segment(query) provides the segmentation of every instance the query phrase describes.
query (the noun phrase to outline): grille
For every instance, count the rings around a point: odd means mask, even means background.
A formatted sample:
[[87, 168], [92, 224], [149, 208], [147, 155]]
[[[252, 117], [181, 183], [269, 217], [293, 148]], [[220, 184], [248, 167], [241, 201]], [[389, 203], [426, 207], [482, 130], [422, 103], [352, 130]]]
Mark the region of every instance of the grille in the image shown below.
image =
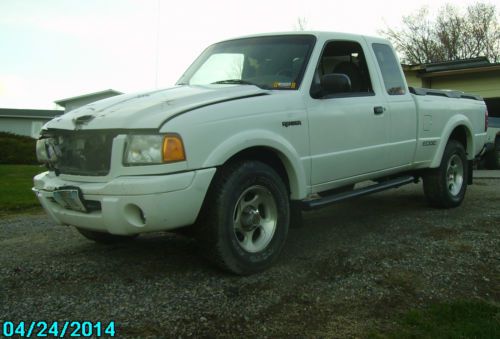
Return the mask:
[[52, 135], [52, 142], [54, 146], [57, 159], [53, 165], [56, 174], [64, 174], [94, 176], [104, 176], [109, 174], [113, 139], [117, 135], [106, 133], [96, 133], [72, 132], [71, 134], [67, 133], [56, 135]]

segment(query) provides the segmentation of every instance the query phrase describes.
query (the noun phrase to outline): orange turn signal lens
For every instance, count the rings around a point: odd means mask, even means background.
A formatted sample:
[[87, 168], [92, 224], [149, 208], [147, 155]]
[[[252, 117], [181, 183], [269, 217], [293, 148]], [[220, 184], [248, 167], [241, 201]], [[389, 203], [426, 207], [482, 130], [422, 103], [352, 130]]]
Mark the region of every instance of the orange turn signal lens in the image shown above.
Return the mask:
[[174, 162], [187, 160], [186, 159], [184, 148], [182, 140], [180, 136], [176, 134], [167, 134], [163, 140], [163, 149], [162, 147], [163, 161], [166, 162]]

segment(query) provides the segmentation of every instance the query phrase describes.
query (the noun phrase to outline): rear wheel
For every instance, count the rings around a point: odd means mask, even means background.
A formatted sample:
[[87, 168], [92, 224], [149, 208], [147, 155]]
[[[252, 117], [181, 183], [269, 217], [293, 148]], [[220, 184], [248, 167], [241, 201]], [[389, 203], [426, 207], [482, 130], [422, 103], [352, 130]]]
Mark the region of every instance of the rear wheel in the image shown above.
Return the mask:
[[139, 235], [116, 235], [104, 232], [93, 231], [76, 227], [77, 231], [86, 238], [93, 241], [104, 244], [110, 244], [129, 241], [134, 239]]
[[429, 170], [424, 176], [424, 192], [428, 201], [431, 206], [442, 208], [450, 208], [459, 206], [463, 200], [465, 195], [467, 185], [468, 171], [467, 160], [465, 150], [462, 144], [455, 140], [449, 140], [446, 146], [439, 168]]
[[279, 175], [267, 164], [257, 161], [241, 161], [222, 168], [215, 178], [208, 194], [201, 214], [197, 224], [197, 239], [208, 258], [223, 269], [237, 274], [246, 275], [262, 271], [269, 267], [278, 256], [284, 244], [287, 235], [289, 223], [289, 203], [287, 189]]

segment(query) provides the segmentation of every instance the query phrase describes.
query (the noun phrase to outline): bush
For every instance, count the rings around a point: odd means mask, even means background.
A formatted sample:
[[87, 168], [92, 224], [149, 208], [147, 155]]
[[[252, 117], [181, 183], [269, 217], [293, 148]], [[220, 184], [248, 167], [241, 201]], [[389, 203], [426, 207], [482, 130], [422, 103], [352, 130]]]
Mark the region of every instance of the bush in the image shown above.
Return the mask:
[[29, 137], [14, 134], [5, 132], [0, 132], [0, 164], [37, 164], [36, 155], [36, 140]]

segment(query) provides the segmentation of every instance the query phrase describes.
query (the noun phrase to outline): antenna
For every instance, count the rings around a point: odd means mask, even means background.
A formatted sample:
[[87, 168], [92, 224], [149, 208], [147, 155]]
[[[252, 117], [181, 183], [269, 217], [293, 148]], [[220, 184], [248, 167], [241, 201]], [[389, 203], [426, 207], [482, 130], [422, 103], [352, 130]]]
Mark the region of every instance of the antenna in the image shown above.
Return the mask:
[[160, 18], [161, 14], [160, 13], [160, 1], [162, 0], [157, 0], [157, 20], [156, 49], [155, 71], [155, 89], [159, 88], [158, 87], [159, 75], [159, 53], [160, 33]]

